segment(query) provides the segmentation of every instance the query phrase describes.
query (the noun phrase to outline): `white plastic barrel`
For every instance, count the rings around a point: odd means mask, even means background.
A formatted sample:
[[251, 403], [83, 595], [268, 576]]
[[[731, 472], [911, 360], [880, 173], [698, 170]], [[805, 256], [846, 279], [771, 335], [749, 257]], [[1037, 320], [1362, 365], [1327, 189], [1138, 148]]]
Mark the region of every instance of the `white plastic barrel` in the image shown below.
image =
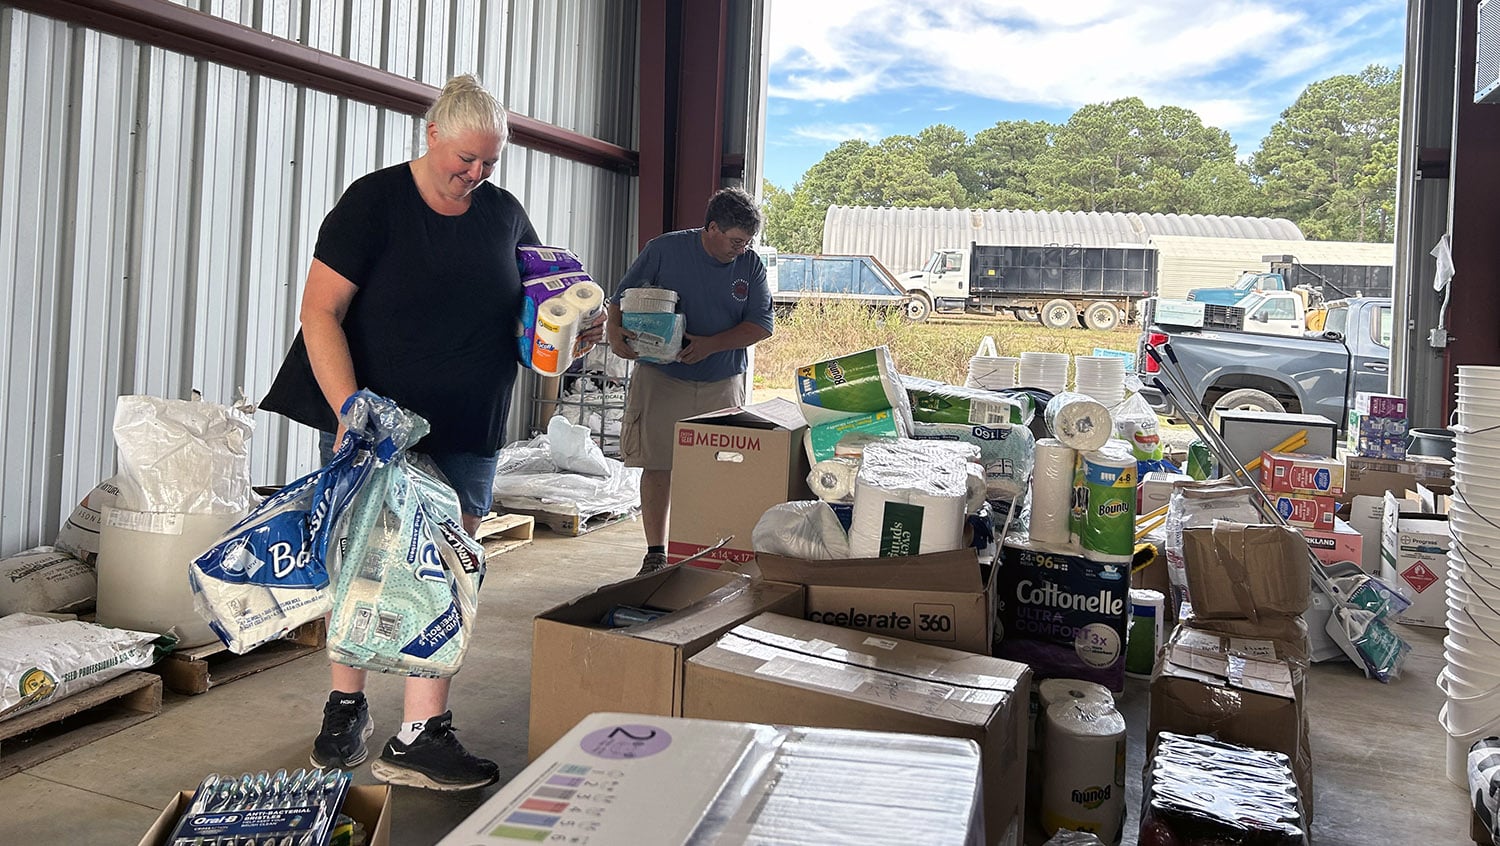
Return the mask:
[[97, 561], [98, 593], [96, 619], [100, 624], [135, 630], [164, 633], [174, 629], [179, 638], [178, 648], [204, 645], [217, 640], [206, 621], [195, 612], [188, 572], [192, 561], [216, 542], [222, 534], [240, 518], [235, 515], [217, 515], [141, 512], [107, 507], [103, 508], [99, 555]]

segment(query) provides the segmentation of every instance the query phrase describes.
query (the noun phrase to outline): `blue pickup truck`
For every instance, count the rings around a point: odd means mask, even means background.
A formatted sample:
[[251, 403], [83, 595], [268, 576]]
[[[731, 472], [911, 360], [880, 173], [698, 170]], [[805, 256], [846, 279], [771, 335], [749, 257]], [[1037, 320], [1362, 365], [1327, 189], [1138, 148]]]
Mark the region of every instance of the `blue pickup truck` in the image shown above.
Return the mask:
[[1136, 358], [1137, 374], [1148, 388], [1142, 394], [1161, 415], [1181, 416], [1165, 397], [1150, 386], [1159, 377], [1170, 386], [1144, 348], [1169, 343], [1188, 380], [1188, 386], [1206, 414], [1219, 410], [1257, 410], [1321, 415], [1343, 427], [1356, 391], [1387, 392], [1392, 323], [1391, 299], [1382, 297], [1341, 300], [1328, 303], [1324, 330], [1299, 337], [1272, 336], [1225, 329], [1195, 329], [1157, 324], [1144, 328]]

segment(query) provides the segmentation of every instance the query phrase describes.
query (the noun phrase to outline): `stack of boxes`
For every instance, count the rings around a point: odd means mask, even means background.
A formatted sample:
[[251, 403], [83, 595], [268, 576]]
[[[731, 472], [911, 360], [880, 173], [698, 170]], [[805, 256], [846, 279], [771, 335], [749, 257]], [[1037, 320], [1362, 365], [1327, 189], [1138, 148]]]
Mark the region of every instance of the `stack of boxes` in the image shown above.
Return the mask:
[[1281, 516], [1291, 525], [1300, 528], [1328, 531], [1333, 529], [1337, 497], [1343, 494], [1345, 469], [1343, 463], [1332, 458], [1293, 453], [1277, 453], [1267, 452], [1262, 454], [1261, 487], [1269, 494]]
[[1347, 448], [1352, 455], [1375, 458], [1401, 459], [1406, 457], [1408, 438], [1407, 402], [1404, 397], [1364, 392], [1358, 392], [1348, 413], [1347, 428]]

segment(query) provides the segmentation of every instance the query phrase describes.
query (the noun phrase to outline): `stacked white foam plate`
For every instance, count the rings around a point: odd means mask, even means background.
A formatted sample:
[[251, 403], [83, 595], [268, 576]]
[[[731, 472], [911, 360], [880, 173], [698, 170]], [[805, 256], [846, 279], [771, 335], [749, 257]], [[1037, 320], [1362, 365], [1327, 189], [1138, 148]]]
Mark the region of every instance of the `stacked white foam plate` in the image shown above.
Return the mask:
[[1018, 384], [1024, 387], [1039, 388], [1054, 394], [1067, 390], [1070, 355], [1065, 353], [1023, 352], [1020, 356], [1018, 372]]
[[1448, 634], [1444, 640], [1446, 664], [1437, 681], [1448, 697], [1439, 719], [1449, 734], [1447, 773], [1451, 781], [1467, 786], [1467, 753], [1474, 741], [1500, 732], [1500, 481], [1493, 469], [1500, 464], [1500, 367], [1462, 366], [1458, 368], [1457, 415], [1454, 470], [1455, 496], [1449, 515], [1452, 535], [1447, 578]]
[[1119, 357], [1099, 356], [1078, 356], [1074, 358], [1075, 380], [1075, 391], [1089, 396], [1098, 401], [1107, 408], [1112, 408], [1124, 400], [1125, 392], [1124, 384], [1125, 360]]
[[1011, 357], [976, 355], [970, 359], [966, 386], [988, 390], [1001, 390], [1016, 387], [1017, 366], [1020, 359]]

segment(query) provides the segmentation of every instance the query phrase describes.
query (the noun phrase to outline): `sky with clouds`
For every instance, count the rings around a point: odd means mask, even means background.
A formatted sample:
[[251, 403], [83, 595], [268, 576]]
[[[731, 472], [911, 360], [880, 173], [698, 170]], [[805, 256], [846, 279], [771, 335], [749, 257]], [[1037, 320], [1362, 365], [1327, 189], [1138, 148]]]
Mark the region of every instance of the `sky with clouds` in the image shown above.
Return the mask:
[[915, 134], [931, 124], [948, 123], [972, 135], [1002, 120], [1025, 119], [1063, 123], [1079, 106], [1137, 95], [1149, 106], [1176, 105], [1194, 110], [1205, 123], [1229, 131], [1242, 159], [1255, 151], [1280, 114], [1308, 84], [1341, 73], [1356, 73], [1373, 63], [1394, 67], [1403, 61], [1406, 0], [1157, 0], [1151, 3], [1093, 0], [772, 0], [766, 138], [766, 178], [789, 190], [808, 168], [842, 141], [859, 138], [873, 143], [892, 134]]

